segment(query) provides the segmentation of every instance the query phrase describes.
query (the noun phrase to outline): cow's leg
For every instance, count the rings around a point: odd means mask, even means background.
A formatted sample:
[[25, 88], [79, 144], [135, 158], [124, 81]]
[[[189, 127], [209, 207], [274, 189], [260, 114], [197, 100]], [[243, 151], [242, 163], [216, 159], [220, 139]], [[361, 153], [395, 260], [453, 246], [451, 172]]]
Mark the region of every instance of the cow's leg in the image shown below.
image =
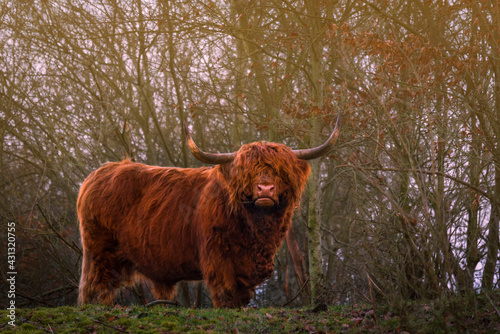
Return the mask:
[[253, 290], [245, 286], [236, 276], [234, 265], [228, 253], [228, 246], [230, 243], [226, 234], [214, 228], [201, 254], [201, 269], [208, 288], [211, 291], [214, 307], [221, 308], [232, 308], [241, 307], [247, 305], [253, 295]]
[[245, 288], [223, 289], [211, 288], [212, 294], [212, 300], [214, 307], [219, 308], [236, 308], [245, 306], [249, 303], [252, 298], [254, 294], [254, 289]]
[[153, 295], [154, 295], [156, 299], [163, 300], [171, 300], [175, 297], [176, 291], [176, 285], [173, 285], [156, 282], [153, 282]]
[[251, 288], [240, 288], [236, 290], [234, 297], [234, 299], [238, 305], [238, 307], [245, 306], [250, 302], [254, 295], [254, 288], [250, 289]]
[[83, 254], [82, 269], [79, 287], [78, 305], [82, 306], [91, 302], [93, 298], [92, 288], [91, 287], [91, 283], [89, 280], [89, 275], [93, 275], [90, 273], [91, 269], [91, 261], [90, 256], [88, 251], [84, 247]]
[[210, 262], [204, 266], [205, 271], [204, 274], [207, 286], [211, 291], [214, 307], [221, 308], [236, 308], [246, 306], [250, 301], [254, 294], [254, 287], [249, 287], [236, 277], [232, 264], [229, 260], [222, 260], [219, 262]]
[[115, 255], [110, 252], [104, 252], [95, 257], [91, 257], [85, 254], [84, 255], [84, 262], [82, 268], [82, 276], [79, 291], [80, 289], [79, 304], [81, 305], [89, 303], [101, 303], [107, 305], [113, 305], [116, 291], [120, 286], [121, 278], [121, 271]]
[[83, 220], [81, 223], [81, 232], [83, 251], [82, 273], [80, 282], [78, 303], [82, 305], [90, 303], [102, 303], [108, 305], [113, 305], [116, 289], [120, 287], [122, 266], [114, 253], [115, 252], [116, 242], [112, 234], [104, 232], [99, 228], [99, 223], [94, 220]]

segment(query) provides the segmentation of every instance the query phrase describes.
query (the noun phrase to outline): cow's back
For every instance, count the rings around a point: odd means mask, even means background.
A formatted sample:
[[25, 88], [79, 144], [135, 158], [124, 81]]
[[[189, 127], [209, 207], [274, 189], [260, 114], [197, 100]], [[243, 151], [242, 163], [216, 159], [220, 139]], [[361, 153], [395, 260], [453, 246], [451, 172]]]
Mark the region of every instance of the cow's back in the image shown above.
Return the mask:
[[112, 230], [118, 227], [116, 224], [134, 208], [142, 193], [139, 174], [140, 175], [143, 168], [140, 164], [136, 164], [128, 160], [117, 163], [108, 163], [90, 174], [81, 186], [77, 203], [78, 214], [80, 219], [80, 224], [85, 224], [92, 222], [98, 223], [102, 227]]

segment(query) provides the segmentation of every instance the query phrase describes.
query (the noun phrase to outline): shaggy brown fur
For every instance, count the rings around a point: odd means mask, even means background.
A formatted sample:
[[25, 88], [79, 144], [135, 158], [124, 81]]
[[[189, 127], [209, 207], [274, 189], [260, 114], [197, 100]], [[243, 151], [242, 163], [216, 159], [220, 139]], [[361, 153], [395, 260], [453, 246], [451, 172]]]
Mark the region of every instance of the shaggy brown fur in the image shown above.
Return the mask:
[[272, 274], [275, 255], [291, 222], [293, 211], [299, 202], [310, 172], [309, 163], [299, 160], [287, 146], [274, 143], [258, 142], [242, 146], [232, 162], [210, 167], [191, 169], [154, 167], [125, 160], [118, 163], [108, 163], [92, 173], [81, 186], [77, 206], [84, 252], [79, 293], [79, 305], [95, 302], [113, 304], [116, 290], [124, 283], [131, 283], [138, 277], [148, 279], [153, 283], [155, 297], [169, 300], [174, 297], [176, 283], [182, 280], [206, 280], [215, 307], [238, 307], [248, 304], [256, 287]]

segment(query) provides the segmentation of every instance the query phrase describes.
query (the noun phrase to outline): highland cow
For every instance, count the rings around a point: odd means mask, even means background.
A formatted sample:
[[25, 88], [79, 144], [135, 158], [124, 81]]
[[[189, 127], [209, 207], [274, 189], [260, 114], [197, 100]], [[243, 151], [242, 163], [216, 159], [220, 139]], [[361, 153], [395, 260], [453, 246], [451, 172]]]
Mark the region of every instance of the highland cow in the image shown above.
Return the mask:
[[310, 172], [310, 165], [304, 160], [317, 158], [327, 153], [336, 141], [338, 134], [337, 126], [328, 140], [322, 145], [311, 149], [293, 150], [283, 144], [259, 142], [243, 145], [237, 152], [218, 154], [203, 152], [195, 145], [186, 126], [184, 126], [189, 148], [197, 159], [216, 166], [197, 168], [179, 168], [150, 166], [128, 160], [106, 164], [90, 174], [81, 186], [77, 204], [83, 250], [83, 259], [78, 304], [96, 303], [113, 304], [116, 291], [124, 283], [129, 284], [138, 278], [151, 281], [154, 297], [161, 299], [174, 298], [176, 283], [183, 280], [205, 280], [215, 307], [239, 307], [248, 304], [254, 293], [255, 288], [271, 276], [274, 266], [274, 257], [291, 223], [293, 212], [299, 203]]

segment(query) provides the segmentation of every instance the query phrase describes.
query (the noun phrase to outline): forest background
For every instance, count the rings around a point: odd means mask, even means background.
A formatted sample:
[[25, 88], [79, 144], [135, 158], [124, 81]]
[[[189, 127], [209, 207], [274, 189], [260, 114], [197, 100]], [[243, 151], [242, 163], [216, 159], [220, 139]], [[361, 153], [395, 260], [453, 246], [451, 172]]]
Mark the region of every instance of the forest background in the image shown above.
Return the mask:
[[[500, 3], [495, 0], [373, 0], [233, 1], [78, 0], [0, 1], [0, 245], [5, 255], [8, 223], [16, 223], [17, 306], [75, 305], [82, 256], [75, 205], [80, 182], [103, 163], [130, 157], [139, 162], [164, 166], [195, 167], [203, 165], [190, 155], [181, 131], [183, 120], [192, 125], [194, 138], [202, 149], [213, 152], [236, 151], [242, 144], [260, 140], [276, 141], [297, 149], [322, 143], [332, 131], [337, 115], [342, 114], [340, 139], [328, 156], [311, 162], [313, 172], [301, 206], [277, 258], [274, 276], [258, 289], [252, 305], [305, 305], [385, 301], [400, 309], [413, 300], [445, 301], [456, 295], [468, 296], [499, 289], [500, 148]], [[202, 284], [182, 282], [178, 299], [185, 306], [211, 305]], [[121, 292], [120, 303], [144, 303], [150, 300], [149, 286], [143, 284]], [[6, 291], [7, 258], [2, 255], [0, 291]], [[0, 303], [7, 305], [6, 295], [1, 294]]]

